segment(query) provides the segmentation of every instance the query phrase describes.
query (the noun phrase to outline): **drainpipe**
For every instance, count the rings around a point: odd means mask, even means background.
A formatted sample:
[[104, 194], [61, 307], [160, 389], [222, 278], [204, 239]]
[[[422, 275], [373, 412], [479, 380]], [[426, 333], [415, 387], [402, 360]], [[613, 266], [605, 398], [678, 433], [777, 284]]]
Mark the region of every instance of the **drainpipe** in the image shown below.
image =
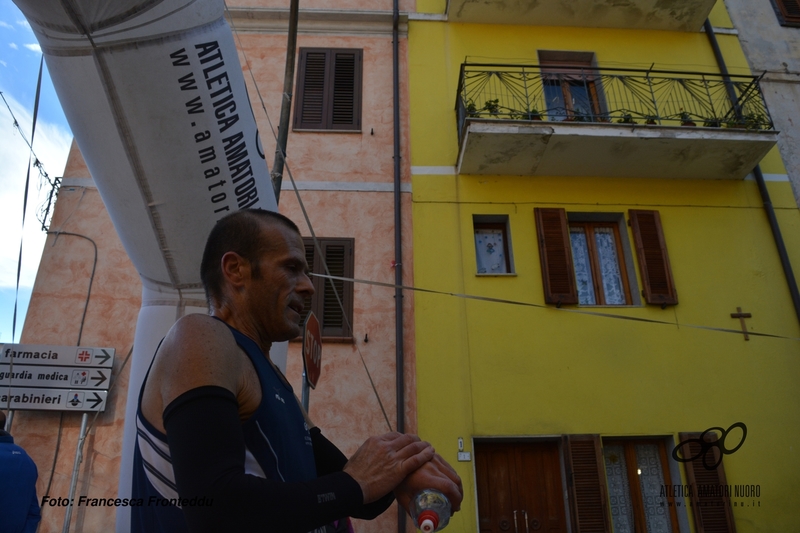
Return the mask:
[[[775, 213], [763, 175], [759, 165], [755, 166], [753, 172], [760, 194], [778, 252], [798, 320], [800, 322], [800, 293], [786, 249]], [[729, 79], [729, 74], [710, 21], [706, 19], [704, 26], [705, 32], [709, 40], [719, 68], [725, 80], [729, 97], [732, 103], [737, 109], [738, 115], [738, 100]]]
[[[401, 433], [405, 432], [404, 401], [404, 372], [403, 313], [403, 292], [399, 287], [403, 284], [402, 271], [402, 226], [401, 197], [400, 108], [399, 81], [399, 5], [398, 0], [393, 0], [393, 27], [392, 31], [393, 47], [393, 81], [394, 169], [394, 190], [395, 286], [396, 342], [396, 399], [397, 417], [396, 430]], [[406, 529], [406, 515], [402, 506], [398, 505], [398, 533], [404, 533]]]

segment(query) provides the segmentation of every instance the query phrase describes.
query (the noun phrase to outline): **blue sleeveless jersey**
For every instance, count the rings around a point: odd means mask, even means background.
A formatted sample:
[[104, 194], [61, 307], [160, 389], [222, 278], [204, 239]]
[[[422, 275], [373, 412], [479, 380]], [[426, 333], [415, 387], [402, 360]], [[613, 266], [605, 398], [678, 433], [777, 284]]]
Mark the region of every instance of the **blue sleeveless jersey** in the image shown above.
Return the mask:
[[[228, 325], [238, 344], [250, 359], [257, 373], [262, 393], [262, 400], [255, 414], [242, 424], [246, 447], [245, 473], [273, 480], [288, 482], [306, 481], [317, 477], [311, 438], [308, 427], [290, 385], [281, 378], [256, 343]], [[179, 499], [166, 436], [151, 425], [142, 415], [141, 403], [146, 377], [140, 392], [137, 411], [137, 438], [134, 454], [132, 499], [141, 499], [142, 505], [132, 506], [132, 533], [180, 533], [188, 530], [181, 508], [165, 501]]]

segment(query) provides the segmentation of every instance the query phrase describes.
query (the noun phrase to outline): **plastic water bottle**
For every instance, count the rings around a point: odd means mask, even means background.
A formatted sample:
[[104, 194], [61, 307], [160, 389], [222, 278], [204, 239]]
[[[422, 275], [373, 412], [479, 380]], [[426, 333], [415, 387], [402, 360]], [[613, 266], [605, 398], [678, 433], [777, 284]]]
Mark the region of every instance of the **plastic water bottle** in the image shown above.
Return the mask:
[[442, 493], [433, 489], [425, 489], [417, 494], [413, 499], [410, 511], [413, 519], [418, 529], [425, 533], [431, 533], [442, 530], [448, 525], [451, 514], [451, 506], [447, 497]]

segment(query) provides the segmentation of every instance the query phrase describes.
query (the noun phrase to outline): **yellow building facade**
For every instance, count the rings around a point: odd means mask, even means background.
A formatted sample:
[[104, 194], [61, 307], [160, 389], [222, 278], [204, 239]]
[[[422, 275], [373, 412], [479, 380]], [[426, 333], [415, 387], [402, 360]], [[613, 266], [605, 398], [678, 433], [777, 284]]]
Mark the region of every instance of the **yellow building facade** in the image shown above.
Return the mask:
[[722, 2], [676, 2], [669, 11], [645, 1], [616, 6], [578, 1], [569, 12], [532, 3], [418, 0], [417, 13], [409, 16], [409, 92], [414, 258], [415, 303], [417, 418], [420, 435], [455, 465], [464, 482], [465, 501], [448, 526], [452, 531], [529, 533], [534, 531], [781, 532], [800, 528], [798, 471], [800, 326], [759, 187], [763, 178], [791, 265], [800, 265], [800, 214], [775, 143], [779, 138], [753, 78], [725, 77], [703, 24], [712, 29], [724, 65], [737, 75], [748, 67]]

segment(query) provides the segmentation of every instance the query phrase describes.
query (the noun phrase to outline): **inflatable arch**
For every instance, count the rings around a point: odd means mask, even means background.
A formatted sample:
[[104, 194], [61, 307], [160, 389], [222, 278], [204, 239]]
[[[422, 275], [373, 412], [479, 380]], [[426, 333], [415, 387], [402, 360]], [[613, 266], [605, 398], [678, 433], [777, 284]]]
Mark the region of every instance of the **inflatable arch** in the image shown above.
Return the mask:
[[[180, 316], [193, 312], [207, 312], [198, 270], [205, 239], [217, 219], [240, 208], [255, 207], [278, 210], [232, 35], [224, 17], [223, 0], [14, 0], [26, 17], [38, 38], [64, 112], [121, 240], [143, 283], [142, 305], [137, 321], [128, 393], [119, 488], [120, 498], [130, 495], [133, 444], [136, 436], [135, 412], [140, 386], [160, 339]], [[121, 507], [117, 517], [117, 532], [124, 533], [130, 529], [129, 508]], [[277, 355], [285, 363], [286, 343]]]

